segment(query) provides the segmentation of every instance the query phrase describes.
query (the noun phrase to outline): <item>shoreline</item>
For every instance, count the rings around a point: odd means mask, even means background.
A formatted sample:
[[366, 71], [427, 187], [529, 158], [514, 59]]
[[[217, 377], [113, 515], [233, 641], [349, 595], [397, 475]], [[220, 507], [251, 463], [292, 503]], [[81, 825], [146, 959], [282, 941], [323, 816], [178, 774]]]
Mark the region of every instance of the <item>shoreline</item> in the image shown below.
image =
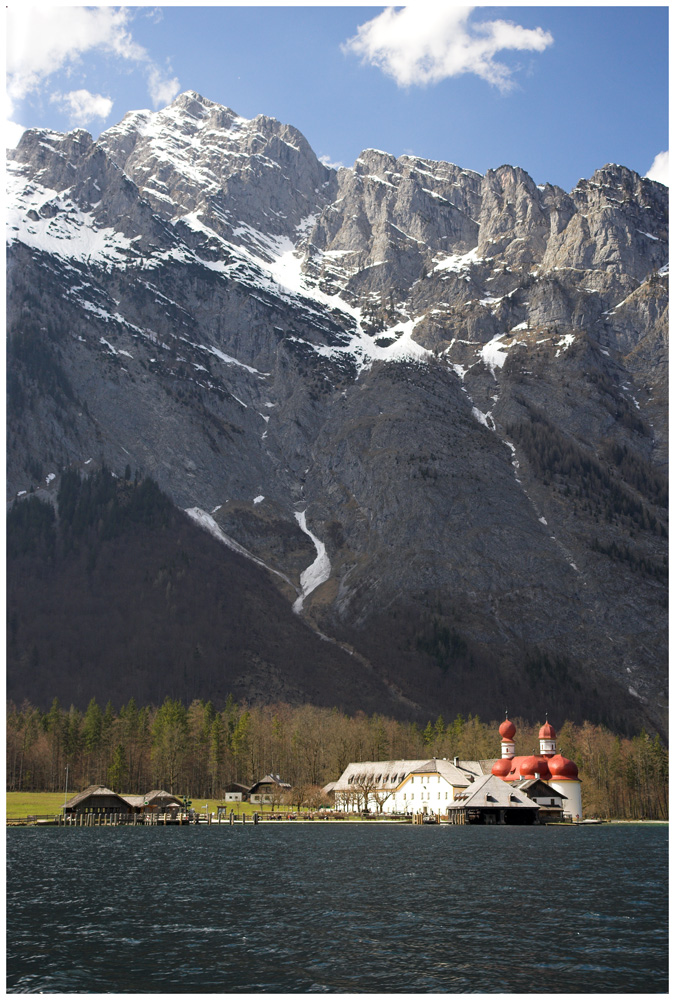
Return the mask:
[[[219, 822], [215, 820], [211, 822], [204, 821], [192, 822], [173, 820], [155, 823], [137, 822], [105, 822], [111, 817], [100, 817], [104, 822], [82, 823], [77, 822], [67, 823], [59, 822], [59, 817], [42, 817], [37, 818], [27, 817], [6, 818], [6, 828], [47, 828], [78, 829], [99, 828], [186, 826], [192, 827], [269, 826], [288, 825], [304, 827], [308, 825], [317, 826], [354, 825], [365, 826], [407, 826], [446, 827], [458, 825], [444, 820], [432, 823], [415, 823], [412, 818], [400, 819], [329, 818], [321, 819], [262, 819], [256, 822], [252, 818], [247, 820], [235, 819], [232, 823], [228, 820]], [[583, 821], [577, 822], [559, 822], [522, 824], [526, 828], [541, 827], [568, 828], [610, 826], [669, 826], [669, 820], [617, 820]], [[466, 826], [479, 826], [512, 827], [520, 824], [464, 824]]]

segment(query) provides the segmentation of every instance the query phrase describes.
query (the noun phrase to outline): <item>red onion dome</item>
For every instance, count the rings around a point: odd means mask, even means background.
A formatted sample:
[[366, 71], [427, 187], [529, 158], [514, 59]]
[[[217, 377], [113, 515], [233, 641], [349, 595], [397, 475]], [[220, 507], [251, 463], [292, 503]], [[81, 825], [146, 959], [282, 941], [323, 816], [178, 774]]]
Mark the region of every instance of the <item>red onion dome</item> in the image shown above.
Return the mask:
[[502, 739], [512, 741], [516, 731], [516, 727], [510, 720], [506, 719], [499, 727], [499, 732]]
[[550, 775], [547, 758], [533, 755], [523, 758], [520, 764], [520, 774], [522, 778], [529, 779], [533, 779], [537, 773], [542, 780], [550, 779]]
[[511, 770], [513, 761], [509, 758], [500, 758], [493, 764], [491, 772], [494, 775], [503, 779], [508, 775]]
[[539, 739], [550, 740], [556, 740], [556, 733], [554, 729], [551, 725], [547, 720], [544, 725], [540, 728], [539, 735]]
[[548, 763], [552, 778], [556, 779], [571, 780], [578, 780], [578, 769], [575, 763], [569, 759], [564, 757], [560, 754], [557, 754], [549, 759]]

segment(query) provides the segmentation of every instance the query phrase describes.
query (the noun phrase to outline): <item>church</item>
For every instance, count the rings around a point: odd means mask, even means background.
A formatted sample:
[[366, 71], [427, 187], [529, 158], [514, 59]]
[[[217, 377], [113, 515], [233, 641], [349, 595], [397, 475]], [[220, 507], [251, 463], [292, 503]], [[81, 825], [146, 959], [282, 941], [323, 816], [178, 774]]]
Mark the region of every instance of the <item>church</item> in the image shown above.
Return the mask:
[[492, 764], [491, 773], [514, 786], [522, 786], [522, 782], [537, 779], [542, 781], [566, 798], [565, 812], [574, 820], [580, 820], [582, 816], [581, 785], [576, 764], [559, 753], [556, 748], [556, 731], [547, 719], [539, 732], [540, 751], [538, 755], [516, 756], [514, 739], [516, 732], [516, 726], [507, 718], [499, 728], [502, 756]]
[[582, 819], [581, 786], [576, 765], [556, 751], [556, 732], [547, 719], [539, 732], [539, 754], [515, 756], [516, 726], [507, 718], [499, 728], [502, 756], [492, 760], [429, 759], [352, 762], [348, 764], [338, 781], [323, 789], [334, 796], [336, 809], [345, 812], [369, 812], [377, 814], [427, 815], [455, 822], [461, 813], [463, 822], [529, 823], [557, 819], [578, 821]]

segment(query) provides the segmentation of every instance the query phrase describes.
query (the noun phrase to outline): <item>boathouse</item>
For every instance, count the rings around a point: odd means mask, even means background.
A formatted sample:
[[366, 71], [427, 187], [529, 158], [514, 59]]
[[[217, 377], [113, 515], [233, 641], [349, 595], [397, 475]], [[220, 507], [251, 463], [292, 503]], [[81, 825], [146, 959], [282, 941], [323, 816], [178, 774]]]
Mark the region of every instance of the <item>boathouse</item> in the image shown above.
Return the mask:
[[146, 814], [156, 813], [161, 814], [167, 813], [175, 815], [182, 806], [182, 799], [162, 789], [154, 789], [143, 795], [127, 795], [123, 796], [129, 807], [127, 811]]
[[126, 799], [103, 785], [90, 785], [88, 788], [72, 797], [64, 806], [64, 814], [79, 813], [98, 813], [109, 814], [130, 812], [130, 806]]
[[528, 797], [525, 792], [510, 786], [497, 776], [485, 775], [468, 788], [458, 793], [453, 802], [449, 804], [447, 812], [450, 823], [465, 824], [486, 824], [529, 825], [538, 822], [539, 805]]

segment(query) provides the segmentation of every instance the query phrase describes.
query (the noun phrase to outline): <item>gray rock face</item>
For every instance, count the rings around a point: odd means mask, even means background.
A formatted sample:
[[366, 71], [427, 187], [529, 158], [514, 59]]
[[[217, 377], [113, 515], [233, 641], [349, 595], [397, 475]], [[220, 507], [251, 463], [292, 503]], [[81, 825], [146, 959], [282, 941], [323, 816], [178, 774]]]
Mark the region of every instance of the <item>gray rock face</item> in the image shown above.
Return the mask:
[[[306, 592], [301, 612], [311, 626], [365, 654], [364, 669], [379, 672], [404, 705], [435, 706], [473, 674], [486, 702], [473, 710], [501, 712], [503, 697], [554, 699], [563, 712], [624, 724], [662, 725], [666, 712], [667, 212], [667, 189], [616, 165], [607, 165], [569, 192], [535, 182], [519, 167], [503, 166], [482, 176], [453, 165], [366, 149], [349, 170], [323, 167], [298, 131], [261, 115], [250, 122], [190, 91], [161, 112], [132, 112], [95, 142], [85, 133], [26, 132], [10, 159], [8, 488], [10, 498], [69, 464], [102, 459], [119, 472], [128, 464], [153, 476], [179, 505], [211, 511], [227, 535]], [[330, 571], [310, 570], [319, 542]], [[308, 535], [295, 516], [305, 510]]]

